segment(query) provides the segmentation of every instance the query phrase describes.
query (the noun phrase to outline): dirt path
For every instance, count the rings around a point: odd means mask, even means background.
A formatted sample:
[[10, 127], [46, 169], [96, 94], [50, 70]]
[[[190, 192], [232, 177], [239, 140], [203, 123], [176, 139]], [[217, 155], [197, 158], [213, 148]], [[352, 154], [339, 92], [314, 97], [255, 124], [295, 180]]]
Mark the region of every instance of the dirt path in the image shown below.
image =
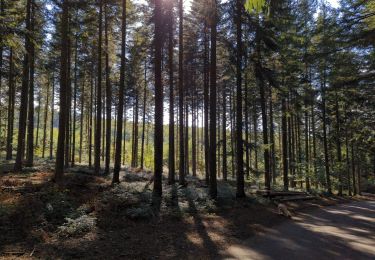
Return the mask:
[[300, 213], [291, 220], [289, 220], [278, 226], [268, 230], [245, 241], [241, 244], [233, 245], [221, 254], [224, 259], [320, 259], [341, 259], [375, 259], [375, 201], [362, 201], [352, 203], [318, 209], [305, 213]]

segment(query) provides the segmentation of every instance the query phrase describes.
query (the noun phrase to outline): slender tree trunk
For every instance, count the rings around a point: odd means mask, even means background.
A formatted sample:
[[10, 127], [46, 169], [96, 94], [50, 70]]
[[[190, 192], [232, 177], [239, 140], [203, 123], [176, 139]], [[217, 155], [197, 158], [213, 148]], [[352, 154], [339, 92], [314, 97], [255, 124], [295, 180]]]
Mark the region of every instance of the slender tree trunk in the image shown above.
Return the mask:
[[[251, 161], [250, 163], [251, 158], [250, 149], [250, 138], [249, 119], [249, 109], [248, 84], [248, 74], [246, 71], [244, 76], [245, 78], [245, 104], [244, 102], [245, 108], [244, 107], [245, 117], [245, 139], [246, 143], [245, 148], [246, 168], [246, 178], [249, 179], [250, 177], [250, 167]], [[247, 57], [245, 57], [245, 68], [247, 68]]]
[[106, 134], [105, 161], [105, 174], [109, 174], [110, 159], [111, 151], [111, 116], [112, 96], [112, 92], [110, 78], [110, 70], [111, 72], [109, 61], [109, 47], [108, 32], [109, 28], [108, 15], [108, 4], [109, 3], [105, 2], [104, 13], [105, 11], [105, 46], [106, 50], [105, 54], [105, 58], [106, 84]]
[[9, 88], [8, 99], [8, 127], [7, 132], [6, 159], [8, 160], [12, 159], [13, 145], [13, 137], [14, 121], [15, 99], [15, 89], [13, 75], [14, 77], [14, 71], [13, 54], [13, 50], [14, 49], [10, 48], [9, 65]]
[[217, 29], [217, 4], [216, 0], [212, 0], [212, 5], [211, 30], [211, 48], [210, 81], [210, 112], [209, 110], [210, 118], [210, 139], [209, 162], [210, 181], [209, 188], [209, 193], [211, 198], [216, 199], [217, 195], [216, 169], [216, 79], [217, 76], [216, 71], [216, 51]]
[[227, 157], [227, 135], [226, 124], [227, 126], [226, 117], [226, 105], [227, 107], [226, 98], [226, 87], [224, 84], [223, 89], [223, 95], [222, 110], [223, 108], [222, 115], [222, 140], [223, 138], [222, 151], [223, 156], [222, 165], [222, 172], [224, 181], [227, 181]]
[[[28, 95], [29, 86], [30, 64], [31, 40], [29, 34], [26, 34], [25, 39], [25, 47], [26, 51], [24, 55], [23, 66], [23, 73], [21, 91], [20, 111], [19, 116], [19, 122], [17, 144], [17, 150], [16, 159], [14, 167], [14, 171], [18, 172], [22, 170], [22, 161], [24, 157], [26, 126], [27, 113]], [[30, 20], [31, 14], [31, 8], [32, 0], [27, 0], [26, 9], [26, 30], [31, 32], [31, 24]]]
[[[30, 167], [33, 165], [34, 157], [34, 83], [35, 61], [35, 48], [34, 43], [31, 43], [30, 48], [30, 61], [29, 82], [28, 115], [27, 138], [27, 148], [26, 165]], [[34, 23], [35, 17], [34, 4], [32, 1], [31, 6], [30, 29], [30, 33], [34, 33]]]
[[243, 4], [242, 0], [236, 0], [236, 21], [237, 51], [236, 78], [237, 82], [236, 95], [236, 104], [237, 102], [236, 111], [236, 117], [237, 121], [236, 125], [236, 129], [237, 157], [236, 155], [237, 163], [237, 184], [236, 197], [240, 198], [245, 197], [244, 184], [244, 172], [243, 149], [243, 136], [242, 131], [243, 127], [242, 102], [243, 104], [242, 97], [242, 12]]
[[[154, 183], [153, 194], [156, 196], [161, 197], [162, 193], [162, 183], [163, 161], [163, 96], [162, 73], [162, 7], [162, 0], [155, 0], [155, 8], [154, 12], [155, 16], [155, 37], [154, 41], [155, 55], [155, 109], [155, 133], [154, 143], [155, 147], [154, 152]], [[180, 4], [182, 7], [182, 2]]]
[[346, 157], [346, 162], [347, 170], [346, 168], [347, 178], [347, 184], [348, 192], [349, 196], [352, 196], [352, 188], [351, 184], [350, 169], [349, 149], [348, 132], [347, 127], [345, 130], [345, 135]]
[[80, 117], [80, 136], [79, 153], [79, 163], [83, 162], [82, 161], [82, 153], [83, 137], [83, 133], [84, 129], [83, 126], [84, 108], [84, 101], [85, 95], [84, 97], [85, 91], [85, 79], [82, 84], [81, 95], [81, 100]]
[[305, 154], [306, 172], [306, 179], [305, 177], [306, 183], [306, 190], [309, 191], [311, 190], [310, 185], [310, 172], [309, 147], [309, 140], [310, 142], [309, 133], [309, 122], [308, 105], [307, 94], [306, 92], [305, 103], [305, 116], [304, 114], [305, 126], [304, 128], [305, 132]]
[[209, 50], [209, 46], [208, 31], [207, 23], [205, 20], [204, 27], [204, 69], [203, 74], [204, 72], [204, 150], [205, 172], [205, 181], [207, 186], [209, 183], [209, 175], [210, 177], [209, 170], [209, 53], [208, 55]]
[[271, 144], [270, 149], [270, 155], [271, 167], [270, 167], [272, 175], [272, 181], [273, 185], [276, 185], [276, 155], [275, 157], [276, 149], [275, 135], [274, 124], [274, 118], [272, 94], [272, 88], [270, 85], [269, 95], [270, 93], [269, 100], [269, 107], [270, 127], [270, 140]]
[[328, 148], [327, 131], [327, 127], [326, 108], [326, 103], [325, 76], [324, 77], [324, 78], [322, 86], [322, 103], [323, 131], [323, 137], [324, 151], [325, 165], [326, 183], [326, 187], [329, 194], [333, 193], [332, 192], [331, 187], [330, 170], [329, 159]]
[[168, 183], [171, 184], [175, 183], [175, 144], [174, 140], [175, 138], [174, 127], [175, 129], [174, 120], [174, 80], [173, 57], [173, 50], [174, 46], [173, 41], [173, 24], [174, 20], [173, 15], [173, 5], [171, 5], [169, 10], [168, 37], [168, 56], [169, 78], [169, 154], [168, 158], [169, 160]]
[[39, 146], [39, 132], [40, 120], [41, 104], [41, 91], [39, 91], [38, 96], [38, 109], [37, 116], [36, 135], [35, 144], [38, 148]]
[[[67, 74], [66, 105], [67, 113], [65, 131], [66, 131], [65, 138], [65, 147], [64, 149], [65, 153], [64, 158], [65, 162], [64, 163], [65, 169], [69, 166], [71, 142], [70, 143], [71, 137], [70, 133], [71, 129], [71, 105], [72, 101], [71, 94], [72, 96], [71, 79], [71, 40], [69, 36], [66, 43], [67, 47], [67, 58], [68, 62], [67, 67]], [[68, 34], [70, 35], [71, 30], [70, 29], [70, 17], [68, 17]]]
[[94, 96], [94, 87], [95, 89], [94, 82], [94, 61], [92, 61], [91, 68], [90, 92], [90, 96], [89, 115], [89, 128], [88, 139], [89, 137], [88, 144], [88, 150], [89, 164], [90, 169], [92, 165], [92, 142], [93, 122], [93, 116], [94, 100], [93, 102]]
[[342, 171], [341, 163], [342, 161], [342, 157], [341, 144], [340, 137], [341, 133], [340, 118], [339, 104], [338, 95], [336, 91], [335, 96], [335, 100], [336, 120], [336, 134], [337, 162], [339, 165], [338, 172], [339, 190], [338, 195], [341, 196], [342, 196], [343, 192], [343, 188]]
[[99, 0], [99, 17], [98, 24], [99, 30], [98, 28], [99, 33], [98, 44], [98, 62], [97, 66], [98, 66], [97, 70], [98, 76], [97, 74], [98, 81], [97, 83], [96, 112], [95, 139], [94, 142], [95, 147], [94, 158], [94, 172], [99, 175], [100, 170], [100, 166], [101, 136], [102, 102], [102, 28], [103, 4], [103, 0]]
[[59, 124], [58, 141], [56, 159], [56, 163], [55, 174], [54, 178], [57, 183], [61, 183], [63, 177], [64, 165], [64, 155], [65, 139], [67, 120], [67, 111], [69, 107], [67, 103], [67, 98], [66, 94], [68, 86], [68, 47], [66, 43], [68, 41], [69, 5], [68, 0], [63, 0], [62, 5], [61, 30], [61, 55], [60, 62], [61, 60], [60, 79], [60, 103]]
[[255, 100], [254, 99], [253, 110], [253, 118], [254, 142], [255, 146], [254, 153], [254, 166], [256, 173], [256, 177], [258, 177], [258, 122], [257, 117], [258, 117], [257, 113], [257, 109]]
[[53, 134], [54, 128], [54, 112], [55, 94], [55, 83], [54, 72], [52, 75], [52, 86], [51, 109], [51, 113], [50, 130], [50, 140], [49, 155], [49, 159], [52, 160], [53, 156], [53, 148], [54, 138], [53, 140], [54, 132]]
[[185, 124], [184, 139], [183, 139], [185, 151], [185, 172], [184, 176], [189, 175], [190, 166], [189, 149], [189, 134], [188, 115], [189, 115], [188, 102], [187, 94], [186, 92], [185, 99], [185, 112], [184, 116]]
[[352, 140], [351, 145], [351, 159], [352, 171], [353, 187], [353, 194], [356, 195], [357, 195], [357, 191], [356, 178], [356, 172], [355, 170], [356, 166], [356, 162], [355, 164], [356, 159], [354, 151], [354, 144]]
[[48, 82], [46, 96], [46, 101], [44, 109], [44, 116], [43, 133], [43, 137], [42, 154], [42, 158], [46, 157], [45, 156], [46, 143], [47, 135], [47, 131], [48, 113], [49, 100], [50, 92], [50, 82]]
[[288, 153], [288, 141], [287, 120], [287, 108], [286, 99], [283, 93], [282, 96], [282, 127], [281, 125], [282, 131], [282, 151], [283, 171], [283, 187], [285, 191], [288, 191], [289, 187], [289, 182], [288, 175], [289, 169], [288, 171], [289, 166]]
[[75, 48], [74, 67], [74, 80], [73, 99], [73, 117], [72, 136], [72, 145], [71, 162], [71, 166], [74, 167], [75, 163], [75, 156], [76, 132], [76, 115], [77, 101], [78, 77], [77, 72], [78, 74], [78, 35], [76, 34], [75, 44]]
[[[196, 168], [197, 163], [197, 159], [196, 142], [197, 138], [196, 127], [196, 116], [195, 109], [196, 111], [195, 102], [196, 95], [196, 91], [194, 88], [194, 92], [191, 98], [192, 100], [192, 172], [193, 176], [196, 176], [197, 166]], [[194, 83], [194, 87], [195, 89], [195, 85]]]
[[134, 167], [134, 168], [138, 166], [138, 143], [139, 135], [138, 137], [139, 127], [138, 123], [139, 119], [139, 113], [138, 115], [139, 106], [139, 94], [137, 89], [136, 91], [136, 97], [135, 110], [133, 110], [134, 116], [134, 123], [133, 121], [134, 128], [133, 139], [134, 137], [133, 150], [133, 155], [132, 162], [133, 160], [132, 167]]
[[311, 123], [312, 133], [313, 151], [313, 165], [314, 169], [315, 187], [317, 190], [318, 186], [318, 182], [319, 184], [318, 175], [316, 161], [317, 152], [316, 149], [316, 142], [315, 123], [315, 119], [314, 102], [314, 98], [313, 101], [311, 105]]
[[[120, 77], [119, 99], [118, 108], [117, 121], [116, 144], [114, 170], [112, 183], [118, 183], [120, 182], [119, 178], [119, 174], [121, 165], [121, 150], [123, 130], [123, 125], [124, 117], [123, 119], [124, 109], [124, 105], [125, 83], [125, 68], [126, 54], [125, 50], [126, 46], [126, 0], [122, 0], [122, 14], [121, 37], [121, 54]], [[125, 121], [126, 123], [126, 116]]]
[[184, 135], [184, 115], [183, 111], [184, 103], [183, 72], [183, 54], [184, 50], [183, 35], [183, 0], [179, 0], [179, 78], [178, 82], [179, 86], [179, 135], [180, 143], [179, 152], [180, 156], [179, 161], [179, 181], [180, 185], [185, 185], [185, 158]]
[[[141, 153], [141, 169], [145, 168], [144, 167], [144, 157], [145, 151], [144, 147], [145, 139], [145, 130], [146, 124], [145, 126], [146, 120], [146, 116], [147, 106], [146, 108], [147, 102], [147, 73], [146, 60], [145, 62], [144, 73], [144, 77], [145, 83], [144, 87], [143, 106], [142, 126], [142, 134]], [[173, 137], [173, 141], [174, 143], [174, 139]], [[174, 160], [174, 157], [173, 158]]]

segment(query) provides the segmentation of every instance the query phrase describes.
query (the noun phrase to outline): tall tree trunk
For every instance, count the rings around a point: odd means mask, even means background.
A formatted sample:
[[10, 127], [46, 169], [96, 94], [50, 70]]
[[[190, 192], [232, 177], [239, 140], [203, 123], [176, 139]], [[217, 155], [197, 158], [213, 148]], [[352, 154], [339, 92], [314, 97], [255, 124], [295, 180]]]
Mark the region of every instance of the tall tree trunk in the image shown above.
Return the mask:
[[94, 61], [92, 61], [91, 68], [90, 79], [91, 77], [90, 84], [90, 96], [89, 115], [89, 121], [88, 146], [89, 168], [90, 167], [91, 169], [92, 163], [92, 141], [93, 125], [93, 121], [94, 99], [94, 87], [95, 89], [94, 82]]
[[53, 148], [54, 138], [53, 140], [54, 132], [53, 134], [54, 128], [54, 116], [55, 90], [55, 83], [54, 72], [52, 75], [52, 86], [51, 109], [51, 113], [50, 130], [50, 140], [49, 155], [49, 159], [52, 160], [53, 156]]
[[329, 160], [328, 147], [327, 132], [326, 103], [325, 76], [324, 74], [324, 77], [322, 87], [322, 103], [323, 131], [323, 139], [324, 151], [325, 165], [326, 185], [327, 190], [330, 195], [332, 192], [331, 188], [330, 169]]
[[83, 136], [84, 127], [83, 129], [84, 108], [84, 103], [85, 85], [85, 79], [82, 84], [81, 95], [81, 100], [80, 117], [80, 136], [79, 153], [79, 163], [83, 162], [82, 161], [82, 154]]
[[209, 128], [209, 53], [209, 48], [208, 44], [209, 46], [208, 31], [207, 23], [205, 20], [204, 27], [204, 69], [203, 74], [204, 72], [204, 150], [205, 172], [205, 180], [207, 186], [209, 183]]
[[103, 0], [99, 0], [99, 10], [98, 31], [99, 35], [98, 42], [98, 59], [97, 70], [98, 76], [97, 74], [98, 82], [97, 81], [96, 113], [95, 137], [94, 143], [95, 147], [94, 156], [94, 172], [99, 175], [100, 170], [100, 166], [101, 136], [102, 106], [102, 28], [103, 4]]
[[257, 108], [255, 99], [254, 98], [253, 109], [253, 120], [254, 142], [255, 146], [254, 153], [254, 166], [256, 173], [256, 177], [258, 177], [258, 121]]
[[274, 124], [274, 118], [273, 113], [274, 115], [273, 108], [272, 88], [270, 85], [269, 96], [269, 107], [270, 127], [270, 158], [271, 164], [270, 168], [271, 172], [272, 180], [273, 185], [276, 185], [276, 155], [275, 157], [276, 149], [275, 135]]
[[197, 138], [196, 125], [196, 114], [195, 99], [197, 95], [196, 94], [196, 88], [195, 90], [196, 85], [194, 83], [194, 91], [192, 97], [191, 95], [192, 103], [192, 172], [193, 176], [196, 176], [197, 168], [197, 157], [196, 142]]
[[[144, 157], [145, 151], [144, 147], [145, 141], [145, 130], [146, 124], [145, 126], [146, 121], [147, 101], [147, 69], [146, 62], [145, 60], [144, 73], [144, 80], [145, 82], [144, 87], [143, 106], [142, 126], [142, 134], [141, 153], [141, 169], [145, 168], [144, 167]], [[173, 143], [174, 141], [174, 136], [173, 138]], [[174, 147], [173, 148], [174, 150]], [[173, 159], [174, 161], [174, 158]]]
[[222, 168], [223, 180], [226, 181], [227, 181], [227, 176], [228, 172], [227, 165], [227, 132], [226, 128], [227, 124], [226, 119], [226, 105], [227, 107], [226, 98], [226, 87], [224, 84], [223, 89], [223, 93], [222, 110], [223, 108], [222, 115], [222, 136], [223, 142], [222, 147], [223, 147], [222, 151], [223, 157], [222, 164]]
[[110, 70], [111, 72], [109, 61], [109, 47], [108, 32], [109, 28], [108, 13], [108, 4], [106, 0], [104, 9], [105, 15], [105, 46], [106, 50], [105, 54], [105, 58], [106, 86], [106, 134], [105, 161], [105, 174], [109, 174], [110, 159], [111, 153], [111, 116], [112, 96], [112, 92], [110, 78]]
[[78, 80], [78, 74], [77, 76], [78, 70], [78, 34], [76, 34], [75, 44], [75, 48], [74, 67], [74, 80], [73, 99], [73, 117], [72, 136], [72, 144], [71, 163], [72, 168], [75, 164], [75, 156], [76, 132], [76, 116], [77, 100]]
[[318, 183], [319, 183], [318, 179], [318, 175], [316, 161], [317, 152], [316, 147], [316, 140], [315, 123], [315, 119], [314, 102], [314, 98], [313, 96], [311, 107], [311, 124], [312, 134], [313, 152], [313, 164], [314, 170], [315, 186], [316, 190], [318, 187]]
[[[155, 133], [154, 143], [155, 147], [154, 152], [154, 181], [153, 194], [161, 198], [162, 192], [162, 183], [163, 161], [163, 96], [162, 73], [162, 7], [162, 0], [155, 0], [155, 8], [154, 12], [155, 16], [155, 37], [154, 41], [155, 61], [155, 107], [155, 128], [154, 135]], [[182, 7], [182, 0], [181, 0], [180, 4]]]
[[[246, 178], [249, 179], [250, 177], [251, 154], [250, 151], [250, 138], [249, 119], [249, 108], [248, 83], [248, 74], [246, 71], [244, 76], [245, 78], [245, 100], [244, 104], [245, 106], [244, 110], [245, 116], [245, 139], [246, 143], [245, 148], [246, 168]], [[245, 55], [245, 70], [247, 67], [247, 58]]]
[[[31, 43], [30, 48], [30, 68], [29, 82], [28, 115], [27, 138], [27, 146], [26, 165], [30, 167], [33, 165], [34, 157], [34, 83], [35, 61], [35, 47], [34, 43]], [[34, 3], [31, 3], [30, 33], [34, 33], [34, 22], [35, 18]]]
[[289, 166], [288, 155], [288, 144], [289, 146], [288, 140], [287, 119], [287, 108], [286, 99], [283, 93], [282, 96], [282, 124], [281, 129], [282, 127], [282, 151], [283, 171], [283, 187], [285, 191], [288, 191], [289, 187], [289, 182], [288, 175], [289, 169], [288, 171]]
[[136, 96], [135, 109], [133, 110], [134, 118], [133, 127], [134, 125], [134, 131], [133, 136], [134, 140], [133, 147], [132, 166], [134, 168], [138, 166], [138, 143], [139, 135], [138, 137], [139, 127], [138, 123], [139, 119], [139, 113], [138, 115], [139, 106], [139, 94], [137, 89], [136, 92]]
[[309, 138], [310, 140], [309, 133], [309, 123], [308, 104], [307, 95], [307, 91], [306, 89], [305, 106], [305, 115], [304, 115], [305, 125], [304, 129], [305, 131], [305, 154], [306, 172], [306, 176], [305, 181], [306, 179], [306, 190], [309, 191], [310, 191], [310, 163], [309, 156], [310, 158], [309, 151]]
[[48, 82], [46, 96], [46, 101], [44, 109], [44, 116], [43, 133], [43, 137], [42, 154], [42, 158], [46, 157], [45, 156], [46, 143], [47, 135], [47, 131], [48, 113], [49, 100], [50, 92], [50, 82]]
[[178, 80], [179, 96], [179, 141], [180, 145], [179, 150], [179, 182], [181, 185], [185, 185], [185, 158], [184, 135], [184, 115], [183, 111], [184, 103], [183, 72], [183, 54], [184, 50], [183, 35], [183, 0], [179, 0], [179, 76]]
[[39, 140], [39, 132], [40, 120], [41, 104], [41, 91], [39, 91], [38, 96], [38, 107], [37, 118], [37, 122], [36, 129], [37, 127], [36, 133], [35, 144], [38, 148]]
[[169, 168], [168, 175], [168, 183], [171, 184], [175, 183], [175, 144], [174, 140], [175, 138], [174, 127], [175, 129], [174, 120], [174, 80], [173, 57], [173, 50], [174, 46], [173, 41], [173, 24], [174, 20], [173, 15], [173, 5], [171, 5], [168, 15], [169, 15], [168, 32], [168, 57], [169, 79], [169, 153], [168, 160], [169, 160], [168, 164]]
[[236, 95], [236, 104], [237, 102], [236, 111], [236, 117], [237, 121], [236, 125], [236, 129], [237, 157], [236, 155], [237, 163], [237, 182], [236, 197], [240, 198], [245, 197], [244, 184], [244, 172], [243, 149], [243, 136], [242, 131], [243, 127], [242, 102], [243, 104], [242, 97], [242, 12], [243, 4], [242, 0], [236, 0], [236, 28], [237, 44], [236, 77], [237, 82]]
[[216, 199], [217, 195], [216, 167], [216, 84], [216, 80], [217, 75], [216, 70], [216, 51], [217, 29], [217, 4], [216, 0], [212, 0], [212, 8], [211, 27], [211, 49], [210, 80], [210, 112], [209, 110], [210, 118], [210, 138], [209, 161], [209, 168], [210, 176], [209, 193], [211, 198]]
[[60, 103], [59, 124], [58, 141], [56, 159], [55, 175], [54, 178], [57, 183], [61, 183], [63, 178], [64, 164], [64, 155], [65, 139], [67, 120], [68, 115], [67, 111], [69, 107], [67, 103], [67, 96], [66, 94], [68, 86], [68, 47], [66, 43], [68, 40], [69, 6], [68, 0], [63, 0], [62, 5], [61, 30], [61, 55], [60, 62], [61, 60], [60, 79]]
[[6, 159], [8, 160], [12, 159], [13, 145], [13, 139], [14, 121], [15, 99], [15, 94], [14, 77], [14, 71], [13, 54], [13, 50], [14, 49], [10, 48], [9, 65], [9, 88], [8, 99], [9, 97], [8, 106], [8, 121], [7, 136], [6, 155]]
[[[71, 126], [70, 124], [72, 120], [71, 119], [71, 107], [72, 99], [71, 94], [72, 96], [71, 79], [71, 37], [68, 37], [66, 42], [67, 48], [67, 58], [68, 62], [67, 67], [68, 67], [67, 72], [67, 80], [66, 107], [67, 111], [65, 131], [66, 131], [65, 138], [65, 147], [64, 149], [65, 153], [64, 158], [65, 160], [64, 165], [66, 169], [69, 166], [71, 142], [70, 143], [71, 137]], [[71, 31], [70, 26], [70, 17], [68, 17], [68, 34], [70, 35]]]
[[346, 164], [347, 184], [348, 192], [349, 196], [352, 196], [351, 176], [350, 175], [350, 167], [349, 150], [348, 131], [346, 127], [345, 132], [345, 137], [346, 155]]
[[[16, 159], [14, 167], [14, 171], [18, 172], [22, 170], [22, 161], [24, 157], [25, 142], [26, 128], [27, 110], [28, 100], [29, 80], [30, 70], [30, 62], [31, 44], [30, 34], [25, 34], [25, 47], [26, 51], [24, 55], [23, 66], [23, 71], [21, 91], [20, 111], [19, 116], [19, 122], [17, 144], [17, 150]], [[32, 0], [27, 0], [26, 9], [26, 29], [29, 33], [31, 30], [31, 23], [30, 19], [31, 15], [31, 8]]]
[[342, 170], [341, 164], [342, 160], [341, 142], [340, 139], [341, 132], [340, 119], [339, 103], [337, 91], [335, 94], [335, 100], [336, 120], [336, 135], [337, 161], [339, 165], [338, 171], [339, 187], [338, 195], [342, 197], [343, 189]]
[[[112, 183], [118, 183], [120, 182], [119, 178], [119, 174], [121, 165], [121, 156], [122, 148], [121, 150], [122, 142], [123, 129], [123, 125], [124, 117], [123, 119], [124, 109], [124, 105], [125, 83], [125, 68], [126, 54], [125, 50], [126, 46], [126, 0], [122, 0], [122, 14], [121, 37], [121, 55], [120, 76], [119, 99], [118, 108], [117, 121], [116, 144], [114, 170]], [[125, 119], [126, 122], [126, 116]]]
[[[356, 178], [356, 170], [355, 172], [356, 164], [356, 159], [354, 151], [354, 142], [352, 139], [351, 144], [351, 161], [352, 171], [353, 187], [353, 194], [356, 195], [357, 195], [357, 191]], [[352, 133], [352, 137], [353, 139], [353, 135]]]
[[[2, 87], [3, 63], [3, 33], [0, 29], [0, 97], [1, 95]], [[5, 12], [4, 9], [5, 9], [3, 0], [0, 0], [0, 16], [3, 17]], [[2, 116], [1, 114], [2, 106], [0, 103], [0, 137], [3, 132], [1, 128], [2, 124]], [[9, 123], [8, 125], [8, 130], [9, 128]], [[0, 147], [0, 148], [4, 148], [2, 147]], [[9, 96], [9, 93], [8, 94]]]

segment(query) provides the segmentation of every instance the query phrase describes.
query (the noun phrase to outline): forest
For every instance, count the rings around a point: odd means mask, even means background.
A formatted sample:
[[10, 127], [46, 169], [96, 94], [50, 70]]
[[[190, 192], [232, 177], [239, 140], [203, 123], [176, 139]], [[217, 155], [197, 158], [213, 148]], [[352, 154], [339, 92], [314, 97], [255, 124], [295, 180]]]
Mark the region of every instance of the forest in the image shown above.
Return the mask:
[[[307, 252], [311, 259], [375, 259], [375, 0], [0, 0], [0, 259], [192, 259], [301, 259]], [[329, 229], [334, 227], [343, 233]]]

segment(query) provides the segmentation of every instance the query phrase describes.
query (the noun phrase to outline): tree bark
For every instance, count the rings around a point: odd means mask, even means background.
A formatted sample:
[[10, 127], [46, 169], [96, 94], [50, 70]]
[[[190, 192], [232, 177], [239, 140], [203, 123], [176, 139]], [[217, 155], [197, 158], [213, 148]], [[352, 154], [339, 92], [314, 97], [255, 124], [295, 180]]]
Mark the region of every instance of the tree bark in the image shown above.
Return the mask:
[[236, 77], [237, 83], [236, 94], [236, 104], [237, 102], [236, 111], [236, 117], [237, 121], [236, 126], [236, 139], [237, 157], [236, 155], [237, 163], [237, 182], [236, 197], [239, 198], [245, 197], [244, 184], [244, 172], [243, 149], [243, 136], [242, 131], [243, 127], [242, 102], [243, 104], [242, 97], [242, 14], [243, 4], [242, 0], [236, 0], [236, 28], [237, 44]]
[[98, 76], [97, 74], [98, 83], [97, 81], [96, 114], [95, 137], [94, 143], [95, 147], [94, 156], [94, 170], [95, 174], [99, 174], [100, 170], [100, 166], [101, 136], [102, 102], [102, 28], [103, 4], [103, 0], [99, 0], [99, 10], [98, 31], [99, 35], [98, 42], [98, 59], [97, 70]]
[[[18, 172], [22, 170], [22, 161], [24, 157], [25, 142], [26, 128], [27, 110], [28, 100], [29, 80], [30, 70], [30, 63], [31, 43], [30, 34], [25, 34], [25, 47], [26, 51], [24, 55], [23, 66], [23, 73], [21, 91], [21, 96], [19, 118], [19, 122], [17, 144], [17, 150], [16, 159], [14, 167], [14, 171]], [[26, 29], [29, 33], [31, 31], [31, 23], [30, 19], [31, 15], [31, 8], [32, 0], [27, 0], [26, 9]]]
[[13, 52], [13, 48], [10, 48], [9, 65], [9, 79], [8, 108], [8, 125], [7, 132], [6, 159], [8, 160], [12, 159], [13, 145], [13, 137], [14, 123], [15, 101], [15, 92], [16, 92], [14, 84], [14, 71]]
[[105, 55], [105, 62], [106, 84], [106, 131], [105, 135], [106, 140], [105, 155], [105, 173], [107, 176], [110, 172], [110, 168], [111, 146], [111, 119], [112, 93], [112, 89], [110, 79], [110, 75], [111, 71], [109, 57], [109, 45], [108, 32], [109, 28], [108, 13], [108, 4], [106, 0], [104, 8], [105, 16], [105, 46], [106, 50]]
[[61, 64], [60, 75], [60, 103], [59, 124], [58, 141], [56, 159], [56, 163], [54, 180], [60, 184], [63, 178], [64, 168], [64, 155], [65, 139], [67, 120], [68, 115], [67, 111], [69, 107], [67, 103], [67, 96], [66, 94], [68, 86], [68, 61], [68, 45], [65, 43], [68, 41], [69, 5], [68, 0], [63, 0], [62, 5], [61, 30], [61, 56], [60, 60]]
[[210, 196], [213, 200], [217, 198], [217, 192], [216, 169], [216, 108], [216, 76], [217, 78], [216, 69], [216, 52], [217, 30], [217, 4], [216, 0], [212, 0], [212, 8], [211, 27], [211, 49], [210, 80], [210, 109], [209, 113], [210, 117], [210, 138], [209, 161], [209, 169], [210, 175], [209, 192]]
[[[123, 123], [124, 105], [125, 83], [125, 68], [126, 54], [125, 50], [126, 46], [126, 0], [122, 0], [122, 14], [121, 37], [121, 54], [120, 77], [119, 99], [118, 108], [117, 121], [116, 144], [114, 171], [113, 176], [112, 183], [118, 183], [120, 182], [119, 178], [119, 174], [121, 165], [122, 139], [123, 131]], [[125, 120], [126, 122], [126, 117]]]
[[[155, 55], [154, 59], [155, 65], [155, 128], [154, 135], [155, 133], [154, 143], [155, 147], [154, 152], [154, 181], [153, 194], [156, 196], [161, 197], [162, 193], [162, 183], [163, 161], [163, 96], [162, 73], [162, 7], [162, 0], [155, 0], [154, 21], [155, 19], [155, 37], [154, 41]], [[182, 0], [180, 3], [182, 7]]]
[[179, 185], [185, 185], [185, 157], [184, 136], [184, 112], [183, 114], [184, 106], [184, 99], [183, 76], [183, 54], [184, 50], [183, 37], [183, 0], [179, 0], [179, 77], [178, 81], [179, 95], [179, 141], [180, 145], [179, 150]]

